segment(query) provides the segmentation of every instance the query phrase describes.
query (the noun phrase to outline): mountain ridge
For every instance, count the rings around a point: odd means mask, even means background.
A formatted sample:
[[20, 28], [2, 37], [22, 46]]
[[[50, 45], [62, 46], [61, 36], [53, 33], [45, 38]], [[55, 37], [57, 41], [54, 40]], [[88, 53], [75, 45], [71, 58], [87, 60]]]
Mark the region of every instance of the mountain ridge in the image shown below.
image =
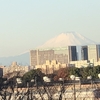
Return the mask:
[[[62, 33], [55, 37], [49, 40], [42, 45], [34, 49], [38, 49], [45, 48], [43, 49], [48, 48], [49, 49], [50, 48], [59, 47], [74, 46], [86, 45], [93, 44], [97, 44], [97, 43], [87, 38], [80, 34], [73, 32], [70, 32], [66, 33]], [[29, 65], [30, 63], [30, 55], [29, 51], [26, 51], [20, 54], [15, 56], [5, 57], [0, 57], [0, 65], [4, 65], [7, 66], [11, 65], [12, 62], [15, 61], [19, 64], [24, 65]]]
[[96, 44], [96, 42], [89, 39], [82, 35], [78, 33], [72, 32], [68, 32], [70, 33], [62, 33], [59, 35], [49, 40], [42, 45], [36, 48], [49, 48], [60, 47], [73, 46], [80, 46], [78, 45], [82, 46], [83, 45]]
[[12, 62], [17, 62], [18, 64], [26, 66], [27, 65], [28, 67], [30, 63], [28, 62], [30, 62], [29, 59], [30, 61], [29, 52], [25, 52], [27, 53], [24, 53], [20, 55], [12, 56], [4, 57], [0, 57], [0, 65], [6, 66], [10, 66]]

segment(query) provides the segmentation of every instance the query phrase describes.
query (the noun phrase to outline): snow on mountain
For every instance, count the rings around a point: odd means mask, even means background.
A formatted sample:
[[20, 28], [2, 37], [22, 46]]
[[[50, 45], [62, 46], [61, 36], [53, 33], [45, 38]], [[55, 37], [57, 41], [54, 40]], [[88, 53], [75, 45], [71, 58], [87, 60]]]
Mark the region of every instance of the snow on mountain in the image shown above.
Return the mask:
[[[85, 37], [80, 34], [76, 33], [72, 32], [74, 33], [71, 32], [69, 33], [62, 33], [59, 35], [49, 40], [44, 44], [43, 45], [38, 47], [39, 48], [44, 48], [42, 49], [46, 48], [46, 49], [58, 47], [74, 46], [86, 45], [91, 44], [97, 44], [97, 43]], [[29, 62], [30, 58], [29, 51], [27, 51], [25, 52], [20, 54], [16, 56], [4, 57], [0, 57], [0, 65], [11, 65], [12, 62], [15, 61], [19, 64], [24, 65], [29, 65], [30, 61]]]
[[59, 35], [49, 40], [41, 46], [37, 47], [40, 48], [49, 48], [60, 47], [73, 46], [79, 46], [92, 44], [96, 44], [97, 43], [85, 37], [78, 33], [72, 32], [68, 32], [70, 33], [62, 33]]

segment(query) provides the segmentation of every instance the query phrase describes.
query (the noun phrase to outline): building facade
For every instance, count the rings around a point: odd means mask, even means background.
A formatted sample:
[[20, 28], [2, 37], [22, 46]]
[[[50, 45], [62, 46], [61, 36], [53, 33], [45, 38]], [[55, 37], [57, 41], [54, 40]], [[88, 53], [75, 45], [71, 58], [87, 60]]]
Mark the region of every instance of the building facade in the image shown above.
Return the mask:
[[82, 46], [81, 49], [81, 60], [88, 60], [88, 46]]
[[41, 65], [36, 65], [36, 68], [40, 68], [41, 69], [43, 73], [47, 74], [51, 74], [55, 72], [61, 68], [66, 68], [67, 66], [67, 64], [62, 64], [56, 61], [57, 60], [51, 60], [53, 61], [49, 60], [45, 60], [47, 61], [43, 64]]
[[88, 60], [89, 60], [93, 59], [95, 63], [96, 62], [98, 61], [98, 54], [97, 45], [88, 45]]
[[[89, 60], [92, 64], [93, 63], [96, 65], [100, 65], [100, 45], [92, 44], [94, 45], [89, 45], [81, 46], [81, 55], [79, 55], [77, 50], [77, 46], [68, 46], [64, 48], [63, 47], [61, 48], [45, 49], [31, 50], [30, 53], [30, 65], [32, 66], [41, 65], [45, 64], [46, 60], [52, 61], [55, 60], [60, 63], [63, 64], [67, 64], [69, 67], [72, 63], [73, 66], [75, 62], [75, 65], [77, 67], [76, 65], [78, 65], [78, 68], [80, 65], [80, 67], [83, 66], [88, 66]], [[81, 56], [81, 59], [78, 59], [79, 56]], [[84, 63], [85, 61], [85, 65]]]
[[71, 61], [76, 61], [77, 59], [77, 51], [75, 46], [69, 46], [65, 48], [56, 48], [48, 50], [39, 50], [41, 49], [35, 50], [31, 50], [30, 53], [30, 64], [31, 66], [40, 65], [44, 64], [46, 61], [47, 60], [51, 60], [49, 61], [56, 60], [58, 62], [62, 63], [63, 65], [63, 63], [67, 64]]
[[0, 77], [4, 76], [3, 75], [3, 69], [6, 67], [4, 66], [0, 66]]
[[10, 73], [17, 72], [19, 71], [23, 73], [23, 74], [29, 71], [29, 66], [22, 66], [17, 64], [17, 62], [12, 62], [11, 66], [5, 67], [3, 69], [3, 75]]

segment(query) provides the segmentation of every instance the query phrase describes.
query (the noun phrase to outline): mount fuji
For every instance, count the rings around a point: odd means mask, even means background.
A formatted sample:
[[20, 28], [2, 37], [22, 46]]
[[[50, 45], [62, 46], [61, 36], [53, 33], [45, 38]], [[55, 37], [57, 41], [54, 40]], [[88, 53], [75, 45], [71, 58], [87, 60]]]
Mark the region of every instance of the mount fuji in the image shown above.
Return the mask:
[[49, 40], [41, 46], [37, 47], [38, 48], [51, 48], [60, 47], [73, 46], [80, 46], [92, 44], [97, 44], [97, 43], [89, 39], [78, 33], [72, 32], [68, 32], [70, 33], [62, 33], [59, 35]]
[[[97, 44], [97, 43], [85, 37], [80, 34], [73, 32], [70, 32], [66, 33], [62, 33], [55, 37], [47, 41], [47, 42], [40, 46], [35, 49], [47, 49], [52, 48], [59, 47], [62, 48], [60, 47], [73, 46], [80, 46], [92, 44]], [[24, 65], [29, 65], [30, 63], [30, 56], [29, 51], [28, 51], [24, 53], [16, 56], [4, 57], [0, 57], [0, 65], [11, 65], [12, 62], [15, 61], [19, 64]]]

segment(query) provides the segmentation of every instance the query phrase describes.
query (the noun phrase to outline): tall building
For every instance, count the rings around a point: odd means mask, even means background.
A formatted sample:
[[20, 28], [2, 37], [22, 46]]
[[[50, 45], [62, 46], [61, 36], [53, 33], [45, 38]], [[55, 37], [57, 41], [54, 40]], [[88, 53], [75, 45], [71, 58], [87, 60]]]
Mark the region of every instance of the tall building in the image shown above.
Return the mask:
[[70, 46], [71, 49], [70, 50], [71, 54], [70, 52], [71, 57], [70, 61], [77, 61], [77, 50], [76, 46]]
[[3, 72], [4, 66], [0, 66], [0, 77], [4, 76], [3, 75]]
[[70, 60], [70, 47], [65, 47], [67, 48], [56, 48], [48, 50], [40, 50], [42, 49], [36, 50], [31, 50], [30, 53], [30, 64], [31, 66], [40, 65], [44, 64], [46, 61], [47, 60], [51, 60], [49, 61], [55, 60], [61, 63], [68, 63]]
[[88, 46], [82, 46], [81, 49], [81, 59], [84, 60], [88, 60]]
[[93, 62], [97, 62], [98, 60], [98, 52], [97, 45], [88, 45], [88, 60], [93, 60]]
[[97, 45], [97, 53], [98, 61], [100, 61], [100, 45]]
[[77, 61], [77, 50], [76, 46], [68, 46], [64, 48], [63, 47], [61, 48], [55, 48], [48, 50], [44, 50], [46, 49], [42, 50], [41, 49], [35, 50], [31, 50], [30, 53], [30, 64], [31, 66], [40, 65], [44, 64], [46, 61], [47, 60], [52, 60], [50, 61], [55, 60], [57, 60], [55, 61], [62, 63], [60, 64], [65, 64], [63, 63], [67, 64], [71, 61]]
[[[30, 65], [32, 66], [39, 65], [43, 65], [46, 61], [47, 60], [51, 60], [49, 61], [55, 60], [60, 63], [62, 64], [66, 63], [64, 64], [70, 64], [71, 61], [75, 62], [79, 60], [89, 60], [94, 59], [95, 62], [99, 60], [100, 56], [100, 46], [94, 45], [97, 44], [93, 41], [77, 33], [72, 33], [73, 32], [69, 33], [63, 33], [54, 38], [53, 38], [49, 40], [41, 46], [40, 46], [35, 50], [31, 50], [30, 53]], [[78, 48], [76, 47], [80, 46], [81, 48], [80, 47], [80, 52], [78, 52]]]

